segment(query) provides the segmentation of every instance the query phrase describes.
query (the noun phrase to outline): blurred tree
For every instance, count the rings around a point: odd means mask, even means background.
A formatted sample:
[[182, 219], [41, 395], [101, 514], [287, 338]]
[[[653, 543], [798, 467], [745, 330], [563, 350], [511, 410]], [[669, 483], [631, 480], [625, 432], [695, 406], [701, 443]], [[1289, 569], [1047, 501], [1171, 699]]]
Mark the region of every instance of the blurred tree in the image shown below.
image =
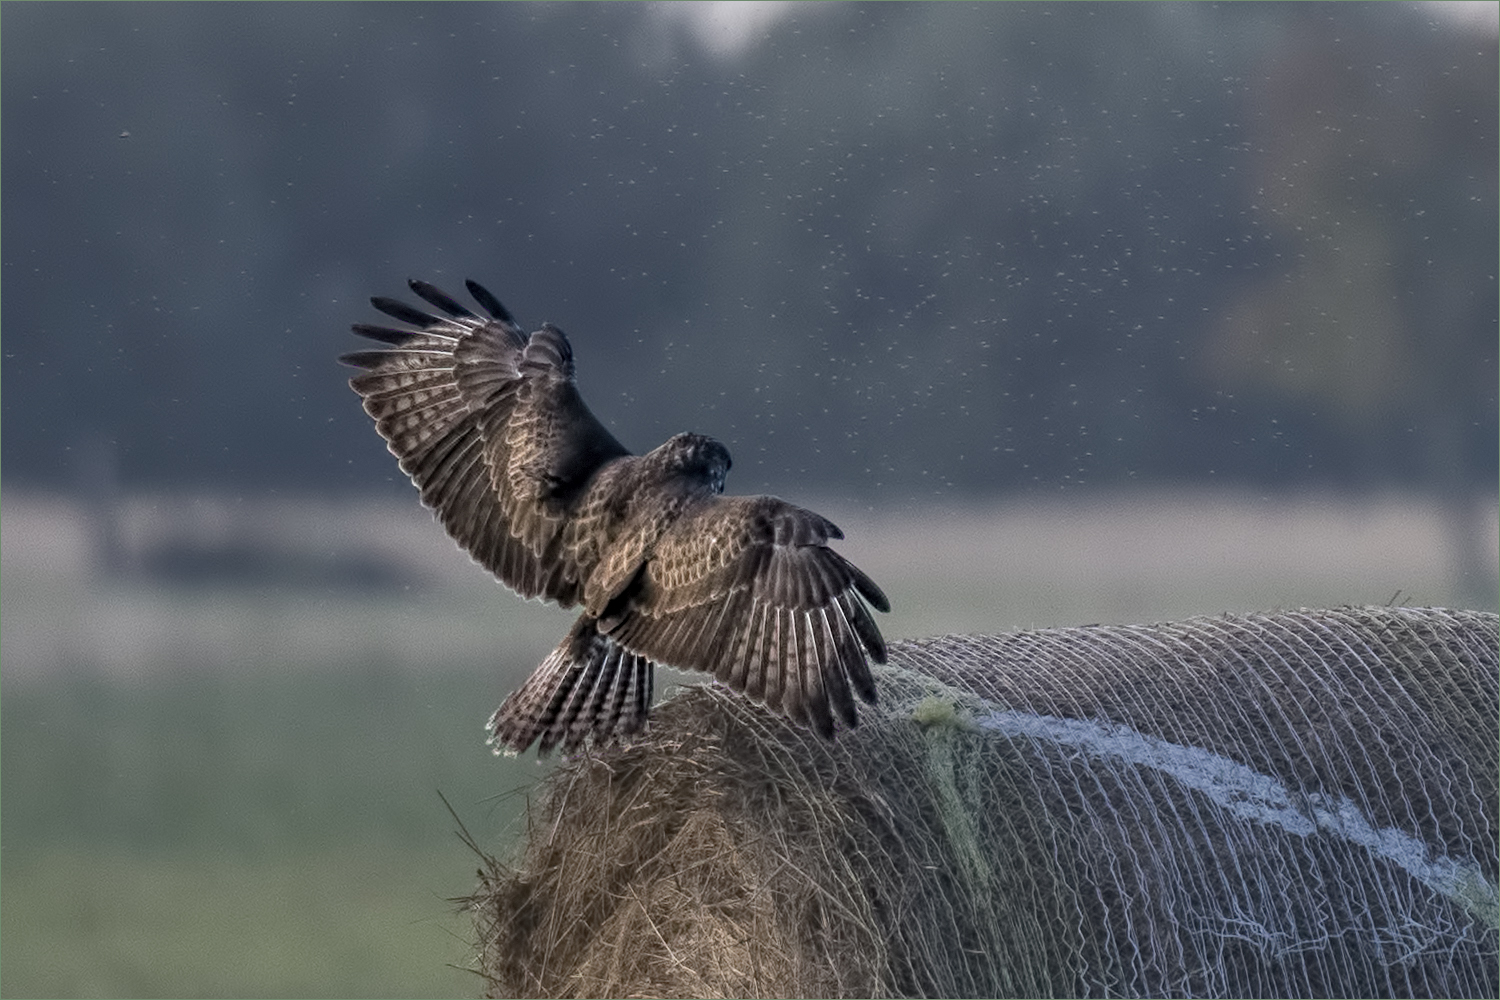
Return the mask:
[[746, 48], [705, 53], [682, 24], [643, 5], [384, 5], [6, 5], [3, 37], [5, 356], [6, 469], [15, 483], [69, 484], [76, 464], [66, 451], [103, 433], [114, 443], [122, 486], [361, 488], [400, 480], [331, 362], [370, 294], [395, 294], [408, 274], [452, 286], [469, 274], [493, 286], [526, 322], [555, 321], [574, 337], [585, 392], [626, 443], [642, 446], [689, 427], [722, 436], [737, 454], [736, 489], [836, 490], [854, 495], [1073, 489], [1142, 480], [1423, 486], [1450, 496], [1493, 487], [1495, 476], [1495, 39], [1438, 27], [1415, 5], [817, 5], [792, 7]]
[[1494, 37], [1456, 45], [1453, 29], [1414, 32], [1410, 11], [1380, 11], [1352, 26], [1313, 8], [1299, 8], [1270, 26], [1279, 30], [1247, 103], [1256, 146], [1255, 194], [1295, 266], [1247, 288], [1227, 310], [1208, 350], [1222, 378], [1316, 406], [1347, 443], [1347, 459], [1337, 471], [1344, 480], [1377, 487], [1410, 480], [1426, 484], [1447, 511], [1462, 591], [1476, 597], [1495, 594], [1495, 568], [1481, 560], [1483, 520], [1473, 490], [1495, 477], [1497, 334], [1496, 322], [1497, 52]]

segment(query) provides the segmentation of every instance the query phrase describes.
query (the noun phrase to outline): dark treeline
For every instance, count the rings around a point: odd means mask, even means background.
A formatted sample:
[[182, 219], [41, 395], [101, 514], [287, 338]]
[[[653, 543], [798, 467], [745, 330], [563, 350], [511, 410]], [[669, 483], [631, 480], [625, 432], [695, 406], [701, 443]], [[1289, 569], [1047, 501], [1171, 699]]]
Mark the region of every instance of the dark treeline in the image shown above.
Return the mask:
[[10, 484], [64, 489], [104, 478], [128, 488], [359, 490], [399, 479], [331, 358], [355, 345], [347, 324], [378, 318], [365, 301], [419, 275], [456, 291], [469, 275], [491, 287], [529, 325], [550, 319], [572, 335], [585, 395], [626, 444], [641, 450], [684, 428], [720, 436], [737, 457], [731, 487], [863, 496], [1065, 490], [1151, 481], [1355, 488], [1416, 487], [1449, 495], [1493, 486], [1497, 475], [1496, 256], [1497, 55], [1494, 34], [1458, 28], [1419, 4], [800, 5], [728, 55], [701, 46], [687, 22], [640, 4], [5, 4], [3, 15], [4, 470]]

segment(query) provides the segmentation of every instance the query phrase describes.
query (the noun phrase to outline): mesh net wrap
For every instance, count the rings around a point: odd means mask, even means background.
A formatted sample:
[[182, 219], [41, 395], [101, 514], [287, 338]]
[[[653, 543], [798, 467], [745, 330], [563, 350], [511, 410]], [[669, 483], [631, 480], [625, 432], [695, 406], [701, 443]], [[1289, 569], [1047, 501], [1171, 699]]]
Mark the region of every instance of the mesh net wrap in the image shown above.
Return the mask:
[[658, 708], [649, 732], [629, 746], [569, 760], [552, 773], [531, 812], [528, 842], [514, 865], [488, 860], [473, 898], [481, 970], [493, 995], [614, 996], [1497, 996], [1497, 756], [1497, 615], [1437, 609], [1345, 608], [896, 642], [889, 667], [877, 674], [881, 705], [831, 745], [714, 686], [690, 687]]

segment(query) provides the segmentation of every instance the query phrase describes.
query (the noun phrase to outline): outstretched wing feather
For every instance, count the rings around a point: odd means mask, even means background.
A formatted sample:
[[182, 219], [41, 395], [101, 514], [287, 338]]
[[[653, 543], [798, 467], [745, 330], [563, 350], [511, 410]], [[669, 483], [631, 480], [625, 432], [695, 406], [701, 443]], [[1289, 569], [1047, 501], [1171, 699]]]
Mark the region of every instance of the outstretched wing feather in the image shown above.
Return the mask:
[[413, 280], [409, 286], [420, 298], [446, 315], [441, 318], [392, 298], [371, 299], [376, 309], [416, 330], [357, 324], [353, 331], [388, 348], [353, 352], [340, 359], [366, 371], [350, 380], [378, 430], [449, 534], [479, 562], [524, 596], [540, 596], [573, 605], [589, 568], [572, 562], [577, 553], [560, 543], [572, 502], [603, 463], [628, 454], [588, 410], [574, 384], [571, 351], [561, 330], [547, 326], [527, 339], [499, 300], [472, 281], [468, 289], [492, 318], [486, 321], [431, 284]]
[[416, 279], [411, 279], [408, 283], [412, 291], [429, 303], [441, 309], [451, 317], [478, 320], [478, 316], [445, 293], [429, 283]]
[[678, 668], [712, 673], [725, 684], [827, 735], [833, 732], [835, 716], [845, 727], [855, 724], [854, 696], [873, 704], [875, 691], [868, 664], [885, 660], [885, 645], [866, 605], [889, 606], [870, 578], [825, 544], [838, 536], [837, 528], [821, 516], [771, 497], [715, 498], [684, 514], [658, 542], [631, 607], [609, 634], [623, 646], [655, 661]]
[[466, 279], [465, 286], [472, 296], [490, 315], [494, 319], [505, 325], [512, 327], [519, 331], [509, 310], [488, 290], [471, 279]]

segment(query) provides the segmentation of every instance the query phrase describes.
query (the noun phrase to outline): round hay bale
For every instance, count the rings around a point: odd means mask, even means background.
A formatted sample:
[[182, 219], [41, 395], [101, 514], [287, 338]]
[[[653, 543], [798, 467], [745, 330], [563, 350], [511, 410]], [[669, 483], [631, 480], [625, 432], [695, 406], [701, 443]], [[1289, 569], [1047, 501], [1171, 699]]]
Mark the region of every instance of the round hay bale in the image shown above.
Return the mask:
[[529, 840], [514, 865], [488, 860], [470, 907], [477, 925], [480, 968], [494, 996], [1497, 996], [1497, 894], [1497, 615], [1436, 609], [1352, 608], [930, 639], [893, 644], [876, 711], [830, 744], [715, 686], [688, 688], [658, 708], [649, 731], [630, 745], [569, 759], [552, 774], [531, 812]]

